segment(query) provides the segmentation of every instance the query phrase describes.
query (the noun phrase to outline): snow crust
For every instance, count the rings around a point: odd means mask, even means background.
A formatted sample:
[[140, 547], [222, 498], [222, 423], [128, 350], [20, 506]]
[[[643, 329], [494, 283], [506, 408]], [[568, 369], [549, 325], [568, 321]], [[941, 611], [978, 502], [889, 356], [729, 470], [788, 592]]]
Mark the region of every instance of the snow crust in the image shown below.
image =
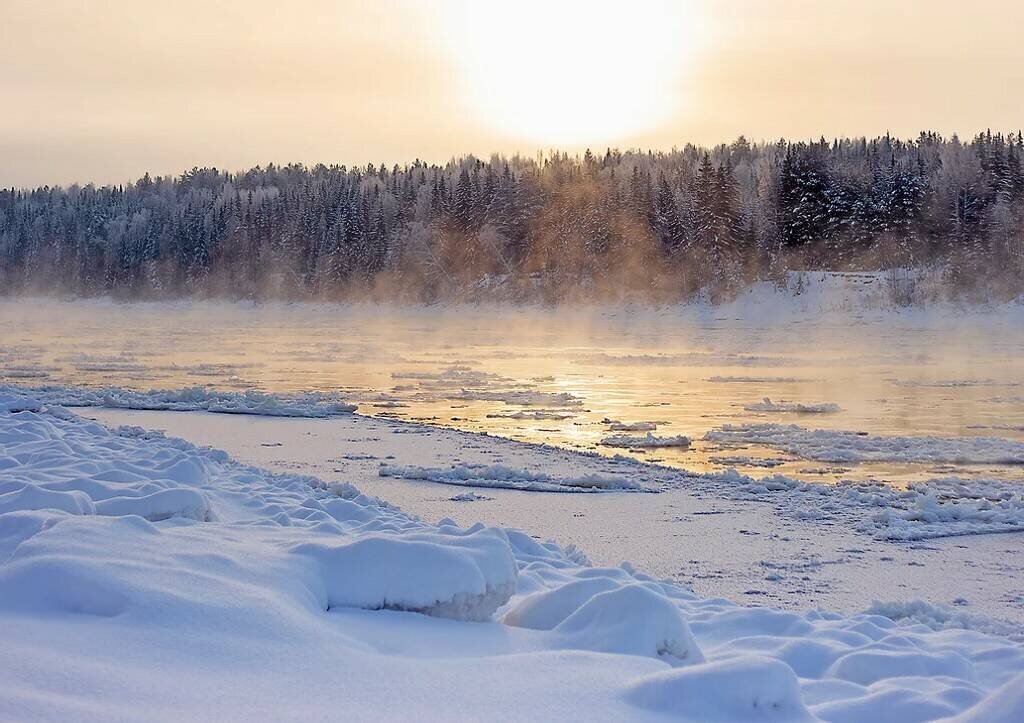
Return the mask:
[[509, 529], [421, 522], [343, 482], [270, 472], [236, 463], [225, 454], [137, 428], [108, 429], [56, 408], [0, 413], [0, 630], [0, 718], [11, 720], [288, 720], [333, 717], [352, 719], [542, 719], [731, 721], [738, 720], [934, 720], [1015, 721], [1024, 718], [1024, 645], [1009, 638], [966, 628], [940, 611], [878, 605], [872, 613], [847, 617], [818, 611], [794, 613], [703, 597], [680, 585], [650, 578], [630, 567], [593, 568], [580, 552]]

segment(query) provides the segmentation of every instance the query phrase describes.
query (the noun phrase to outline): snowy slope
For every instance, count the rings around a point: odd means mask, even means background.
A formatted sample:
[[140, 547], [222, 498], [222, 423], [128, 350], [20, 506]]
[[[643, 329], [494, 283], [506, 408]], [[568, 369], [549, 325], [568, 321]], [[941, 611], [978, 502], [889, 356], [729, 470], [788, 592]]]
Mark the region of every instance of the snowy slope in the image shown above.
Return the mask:
[[62, 411], [8, 401], [8, 407], [37, 411], [0, 411], [0, 718], [12, 720], [499, 719], [514, 720], [926, 720], [964, 714], [965, 720], [1012, 721], [1024, 716], [1024, 645], [970, 630], [899, 624], [882, 615], [795, 614], [701, 598], [679, 586], [656, 581], [630, 568], [592, 568], [581, 554], [509, 529], [426, 524], [347, 485], [272, 473], [235, 463], [224, 454], [136, 428], [108, 429]]

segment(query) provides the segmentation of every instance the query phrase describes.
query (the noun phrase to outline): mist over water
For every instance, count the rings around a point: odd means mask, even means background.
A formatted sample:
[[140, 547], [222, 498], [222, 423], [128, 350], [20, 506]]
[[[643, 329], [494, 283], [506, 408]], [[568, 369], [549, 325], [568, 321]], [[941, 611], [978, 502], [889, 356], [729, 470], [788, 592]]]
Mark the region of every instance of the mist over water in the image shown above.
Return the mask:
[[[1024, 470], [1015, 465], [877, 461], [837, 464], [800, 458], [775, 445], [704, 441], [705, 434], [726, 425], [768, 423], [887, 436], [996, 437], [1024, 443], [1024, 387], [1018, 358], [1024, 347], [1024, 328], [1017, 313], [961, 314], [870, 310], [811, 314], [757, 302], [724, 306], [542, 308], [499, 306], [428, 307], [184, 302], [127, 304], [20, 299], [0, 304], [0, 383], [173, 389], [192, 386], [283, 392], [309, 390], [339, 392], [366, 413], [641, 459], [698, 471], [722, 471], [731, 467], [755, 477], [781, 473], [810, 480], [879, 479], [897, 485], [933, 477], [1024, 479]], [[601, 444], [613, 435], [644, 436], [649, 430], [657, 438], [685, 435], [693, 441], [689, 448], [645, 448]]]

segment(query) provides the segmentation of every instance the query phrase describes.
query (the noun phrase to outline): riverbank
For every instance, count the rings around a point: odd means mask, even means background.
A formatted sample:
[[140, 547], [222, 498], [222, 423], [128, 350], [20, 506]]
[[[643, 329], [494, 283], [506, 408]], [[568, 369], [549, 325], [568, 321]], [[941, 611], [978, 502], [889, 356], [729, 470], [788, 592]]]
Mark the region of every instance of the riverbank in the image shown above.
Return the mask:
[[[923, 720], [963, 714], [965, 720], [1008, 721], [1020, 718], [1024, 647], [1005, 635], [963, 629], [971, 620], [936, 619], [927, 605], [876, 605], [875, 614], [850, 616], [737, 605], [637, 571], [594, 564], [575, 546], [546, 542], [506, 527], [423, 521], [342, 481], [267, 471], [140, 427], [108, 428], [26, 399], [7, 398], [0, 420], [0, 612], [6, 642], [0, 651], [0, 716], [18, 720], [323, 719], [388, 719], [741, 720]], [[370, 454], [395, 457], [416, 453], [421, 466], [456, 438], [451, 432], [349, 416], [314, 421], [188, 413], [115, 413], [186, 425], [194, 434], [217, 427], [278, 456], [301, 439], [338, 455], [325, 461], [352, 476]], [[492, 465], [540, 459], [537, 448], [462, 434], [459, 453], [491, 458]], [[664, 497], [665, 492], [553, 493], [493, 490], [554, 505], [560, 500], [606, 500], [611, 504]], [[547, 458], [547, 480], [566, 479], [566, 472], [613, 475], [607, 459], [565, 453]], [[380, 477], [378, 485], [443, 486]], [[466, 509], [486, 510], [479, 500]]]
[[[876, 539], [878, 531], [889, 527], [870, 527], [888, 490], [878, 489], [879, 500], [863, 504], [831, 486], [812, 486], [809, 493], [795, 490], [750, 491], [749, 480], [685, 475], [678, 470], [454, 430], [354, 415], [319, 419], [100, 409], [89, 408], [81, 412], [108, 425], [139, 425], [224, 450], [238, 460], [279, 472], [309, 474], [327, 480], [351, 483], [431, 523], [447, 517], [467, 526], [476, 523], [521, 529], [540, 539], [556, 539], [584, 550], [599, 565], [617, 565], [625, 560], [652, 575], [690, 585], [702, 595], [799, 611], [820, 608], [851, 614], [869, 609], [875, 601], [906, 603], [921, 601], [947, 608], [952, 616], [984, 616], [1024, 626], [1024, 533], [961, 535], [906, 541]], [[556, 480], [595, 476], [624, 480], [652, 494], [631, 492], [551, 494], [498, 487], [514, 485], [516, 469]], [[953, 534], [962, 520], [906, 522], [932, 532]], [[477, 465], [476, 478], [464, 471], [461, 480], [440, 473]], [[407, 477], [380, 475], [381, 468], [414, 468]]]

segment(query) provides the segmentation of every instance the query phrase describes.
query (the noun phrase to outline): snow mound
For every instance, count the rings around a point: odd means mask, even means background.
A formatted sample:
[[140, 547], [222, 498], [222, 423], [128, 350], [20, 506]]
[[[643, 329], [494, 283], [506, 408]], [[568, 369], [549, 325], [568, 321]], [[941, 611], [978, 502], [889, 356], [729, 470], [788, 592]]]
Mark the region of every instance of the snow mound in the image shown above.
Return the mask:
[[664, 437], [658, 437], [649, 432], [645, 435], [638, 436], [626, 435], [613, 435], [602, 438], [599, 443], [605, 446], [623, 448], [689, 448], [691, 439], [683, 435]]
[[703, 440], [725, 444], [757, 444], [774, 447], [803, 458], [826, 462], [864, 462], [871, 461], [941, 463], [1024, 464], [1024, 443], [996, 437], [876, 436], [851, 431], [813, 430], [795, 425], [765, 424], [746, 424], [742, 425], [726, 425], [706, 433]]
[[553, 589], [546, 589], [523, 598], [503, 616], [502, 622], [507, 625], [538, 630], [550, 630], [556, 627], [595, 595], [618, 588], [621, 584], [612, 578], [604, 577], [595, 577], [571, 581]]
[[808, 414], [829, 414], [841, 411], [839, 405], [832, 403], [818, 403], [810, 404], [785, 401], [773, 402], [770, 398], [766, 397], [759, 403], [744, 405], [744, 410], [755, 412]]
[[[219, 413], [293, 417], [326, 417], [353, 412], [357, 408], [331, 394], [316, 392], [271, 395], [254, 390], [239, 392], [215, 390], [200, 386], [174, 390], [157, 390], [139, 391], [116, 387], [94, 389], [53, 386], [44, 386], [23, 390], [37, 399], [34, 409], [38, 409], [40, 404], [57, 405], [68, 407], [102, 407], [147, 410], [192, 411], [206, 411]], [[6, 395], [17, 395], [19, 387], [0, 387], [0, 411]]]
[[150, 521], [159, 521], [175, 517], [179, 517], [199, 521], [207, 521], [211, 519], [212, 513], [209, 500], [202, 491], [188, 488], [175, 488], [158, 491], [148, 495], [112, 497], [99, 501], [95, 504], [96, 514], [112, 516], [136, 515]]
[[622, 476], [594, 473], [571, 477], [558, 477], [545, 473], [496, 465], [463, 464], [445, 468], [431, 468], [415, 466], [381, 465], [378, 474], [383, 477], [392, 477], [471, 487], [512, 489], [539, 492], [648, 492], [653, 491]]
[[[96, 513], [96, 507], [91, 498], [85, 493], [79, 490], [61, 491], [48, 489], [32, 485], [25, 485], [17, 489], [0, 495], [0, 514], [15, 511], [42, 510], [56, 510], [72, 514], [83, 515]], [[7, 474], [0, 478], [5, 486], [12, 484], [6, 480]]]
[[554, 633], [563, 637], [566, 646], [575, 649], [653, 657], [658, 657], [675, 666], [703, 662], [704, 658], [680, 610], [666, 597], [639, 584], [628, 584], [595, 594], [552, 629]]
[[323, 577], [326, 608], [355, 607], [373, 610], [385, 609], [409, 611], [459, 620], [486, 621], [514, 594], [517, 571], [515, 559], [504, 535], [499, 530], [483, 529], [464, 536], [421, 533], [382, 536], [372, 535], [341, 544], [307, 543], [295, 548], [293, 552], [315, 559]]
[[667, 671], [644, 678], [630, 686], [627, 693], [628, 699], [643, 708], [667, 714], [677, 720], [698, 722], [709, 721], [812, 721], [816, 719], [802, 702], [799, 681], [791, 668], [782, 662], [764, 657], [746, 656]]
[[961, 714], [951, 718], [945, 719], [946, 723], [1019, 723], [1024, 712], [1024, 673], [1013, 678], [981, 703]]

